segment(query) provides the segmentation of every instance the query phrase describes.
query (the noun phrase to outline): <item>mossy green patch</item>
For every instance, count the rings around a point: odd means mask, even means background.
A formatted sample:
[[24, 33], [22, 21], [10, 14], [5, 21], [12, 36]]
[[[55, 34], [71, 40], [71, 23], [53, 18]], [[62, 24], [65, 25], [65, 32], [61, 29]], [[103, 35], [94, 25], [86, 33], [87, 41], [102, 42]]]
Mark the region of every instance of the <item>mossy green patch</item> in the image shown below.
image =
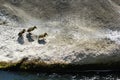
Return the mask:
[[80, 65], [81, 64], [71, 64], [61, 63], [57, 63], [49, 64], [41, 61], [29, 60], [31, 61], [26, 60], [28, 61], [21, 60], [21, 61], [14, 63], [10, 62], [8, 63], [4, 62], [0, 62], [0, 69], [7, 70], [17, 71], [15, 70], [19, 71], [23, 71], [34, 72], [43, 72], [54, 73], [52, 72], [59, 73], [73, 73], [89, 70], [120, 70], [119, 68], [120, 66], [120, 61], [116, 62], [112, 62], [100, 63], [84, 64]]
[[10, 63], [4, 62], [0, 62], [0, 68], [6, 68], [9, 64]]

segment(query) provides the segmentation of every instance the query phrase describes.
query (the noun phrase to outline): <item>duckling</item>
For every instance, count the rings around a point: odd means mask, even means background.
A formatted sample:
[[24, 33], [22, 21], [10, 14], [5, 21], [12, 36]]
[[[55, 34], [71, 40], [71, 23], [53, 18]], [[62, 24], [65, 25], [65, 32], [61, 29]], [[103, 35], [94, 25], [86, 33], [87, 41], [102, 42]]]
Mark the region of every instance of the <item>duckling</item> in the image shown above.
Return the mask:
[[40, 35], [39, 34], [38, 39], [42, 38], [45, 39], [43, 38], [49, 35], [46, 33]]
[[19, 35], [17, 36], [22, 37], [23, 33], [25, 33], [27, 31], [24, 29], [17, 34]]
[[35, 29], [37, 29], [37, 27], [36, 26], [28, 28], [27, 32], [29, 32], [29, 33]]

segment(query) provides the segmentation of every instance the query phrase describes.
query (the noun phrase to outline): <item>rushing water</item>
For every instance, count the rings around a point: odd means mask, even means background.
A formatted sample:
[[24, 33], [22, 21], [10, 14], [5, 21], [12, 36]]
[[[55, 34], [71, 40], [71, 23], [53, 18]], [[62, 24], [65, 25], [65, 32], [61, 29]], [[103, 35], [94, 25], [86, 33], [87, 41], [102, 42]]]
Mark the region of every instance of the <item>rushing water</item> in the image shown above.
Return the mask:
[[0, 71], [0, 80], [120, 80], [120, 72], [87, 72], [76, 74], [59, 74], [51, 73], [53, 74], [39, 73], [41, 74], [37, 73], [33, 73], [19, 72], [2, 71]]
[[[47, 61], [54, 61], [54, 60], [58, 61], [63, 62], [63, 60], [69, 62], [80, 62], [81, 59], [85, 59], [81, 62], [85, 62], [87, 63], [96, 61], [107, 60], [114, 62], [119, 61], [119, 55], [116, 53], [120, 53], [117, 51], [114, 52], [115, 55], [111, 58], [112, 57], [105, 59], [104, 58], [102, 54], [103, 59], [97, 58], [93, 58], [97, 55], [86, 55], [87, 51], [84, 56], [84, 54], [80, 54], [78, 55], [71, 52], [80, 52], [79, 49], [81, 49], [82, 53], [85, 52], [82, 50], [89, 51], [88, 54], [92, 52], [95, 52], [104, 53], [104, 51], [114, 51], [118, 46], [114, 48], [115, 45], [109, 45], [101, 41], [99, 42], [100, 41], [95, 42], [94, 38], [104, 38], [104, 36], [111, 39], [112, 40], [117, 42], [120, 43], [120, 9], [120, 0], [0, 0], [0, 24], [1, 22], [0, 31], [0, 41], [1, 43], [0, 48], [1, 46], [0, 55], [0, 61], [7, 61], [16, 60], [21, 58], [21, 59], [25, 56], [31, 57], [32, 58], [36, 58]], [[33, 73], [21, 72], [1, 71], [0, 69], [0, 80], [120, 80], [120, 72], [87, 72], [75, 74], [59, 74], [51, 73], [53, 74], [41, 73]], [[18, 40], [18, 43], [16, 42], [18, 37], [17, 33], [24, 28], [27, 29], [31, 26], [35, 26], [34, 25], [38, 26], [37, 30], [35, 32], [34, 30], [35, 36], [42, 33], [46, 32], [50, 34], [47, 38], [47, 44], [43, 46], [39, 41], [38, 43], [36, 37], [35, 38], [36, 41], [31, 43], [32, 42], [27, 42], [25, 37], [25, 45], [20, 45], [18, 44], [24, 43], [24, 40]], [[110, 30], [110, 33], [106, 34], [106, 30]], [[92, 43], [96, 43], [94, 44], [92, 46]], [[65, 53], [66, 54], [62, 54], [60, 53]], [[88, 46], [86, 45], [91, 44]], [[6, 22], [5, 24], [3, 23]], [[2, 26], [5, 25], [7, 26]], [[88, 41], [87, 43], [85, 42]], [[93, 47], [88, 47], [91, 46]]]

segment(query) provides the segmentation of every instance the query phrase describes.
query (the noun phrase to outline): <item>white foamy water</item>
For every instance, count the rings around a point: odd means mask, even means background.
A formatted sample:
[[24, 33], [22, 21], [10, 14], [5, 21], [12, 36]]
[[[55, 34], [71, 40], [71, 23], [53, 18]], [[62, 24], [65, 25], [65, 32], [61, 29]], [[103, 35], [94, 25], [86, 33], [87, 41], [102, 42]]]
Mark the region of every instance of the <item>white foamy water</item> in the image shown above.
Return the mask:
[[[0, 44], [1, 42], [0, 49], [0, 61], [16, 61], [20, 60], [25, 57], [27, 57], [30, 59], [38, 59], [42, 61], [49, 62], [61, 62], [70, 63], [75, 61], [79, 62], [84, 59], [83, 63], [95, 61], [93, 59], [94, 56], [96, 60], [97, 59], [96, 55], [104, 54], [108, 54], [114, 50], [118, 45], [111, 43], [108, 44], [106, 40], [103, 38], [109, 38], [117, 43], [120, 43], [119, 39], [120, 35], [119, 31], [105, 31], [104, 24], [105, 26], [104, 21], [106, 22], [113, 21], [110, 19], [114, 19], [112, 16], [118, 14], [116, 13], [112, 13], [114, 8], [113, 6], [111, 10], [111, 4], [108, 2], [111, 0], [97, 0], [93, 2], [92, 2], [88, 0], [77, 0], [75, 1], [71, 0], [67, 0], [62, 2], [61, 0], [56, 0], [56, 2], [52, 1], [54, 2], [54, 4], [49, 0], [48, 2], [43, 0], [39, 0], [38, 2], [34, 2], [31, 0], [25, 0], [19, 4], [19, 2], [14, 3], [14, 0], [10, 1], [3, 1], [5, 3], [1, 4], [3, 6], [8, 13], [7, 15], [0, 16], [1, 21], [8, 20], [10, 24], [6, 25], [0, 25]], [[27, 32], [23, 35], [23, 38], [19, 38], [18, 33], [23, 29], [27, 29], [33, 26], [37, 26], [38, 28], [32, 32], [32, 36], [30, 37], [34, 40], [30, 40], [29, 36]], [[45, 32], [49, 33], [45, 40], [40, 41], [38, 40], [38, 36], [39, 34], [43, 34]], [[14, 17], [12, 16], [16, 16], [14, 21], [14, 18], [13, 21], [8, 19], [10, 19]], [[113, 25], [118, 22], [114, 21]], [[92, 5], [96, 4], [96, 6], [92, 6]], [[16, 24], [18, 23], [22, 25], [20, 25]], [[17, 6], [15, 5], [20, 4]], [[107, 14], [110, 13], [112, 14]], [[7, 16], [9, 17], [4, 17]]]
[[108, 31], [108, 33], [106, 35], [107, 38], [109, 38], [119, 44], [120, 44], [120, 31]]

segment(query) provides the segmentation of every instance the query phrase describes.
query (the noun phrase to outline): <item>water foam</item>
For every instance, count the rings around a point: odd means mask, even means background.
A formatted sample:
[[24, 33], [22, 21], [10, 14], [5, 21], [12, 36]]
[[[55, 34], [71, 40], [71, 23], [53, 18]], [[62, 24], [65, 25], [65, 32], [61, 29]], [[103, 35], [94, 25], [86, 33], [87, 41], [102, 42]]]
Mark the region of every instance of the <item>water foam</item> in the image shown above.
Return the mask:
[[116, 31], [118, 30], [114, 31], [110, 30], [106, 35], [107, 38], [109, 38], [119, 44], [120, 44], [120, 31]]

